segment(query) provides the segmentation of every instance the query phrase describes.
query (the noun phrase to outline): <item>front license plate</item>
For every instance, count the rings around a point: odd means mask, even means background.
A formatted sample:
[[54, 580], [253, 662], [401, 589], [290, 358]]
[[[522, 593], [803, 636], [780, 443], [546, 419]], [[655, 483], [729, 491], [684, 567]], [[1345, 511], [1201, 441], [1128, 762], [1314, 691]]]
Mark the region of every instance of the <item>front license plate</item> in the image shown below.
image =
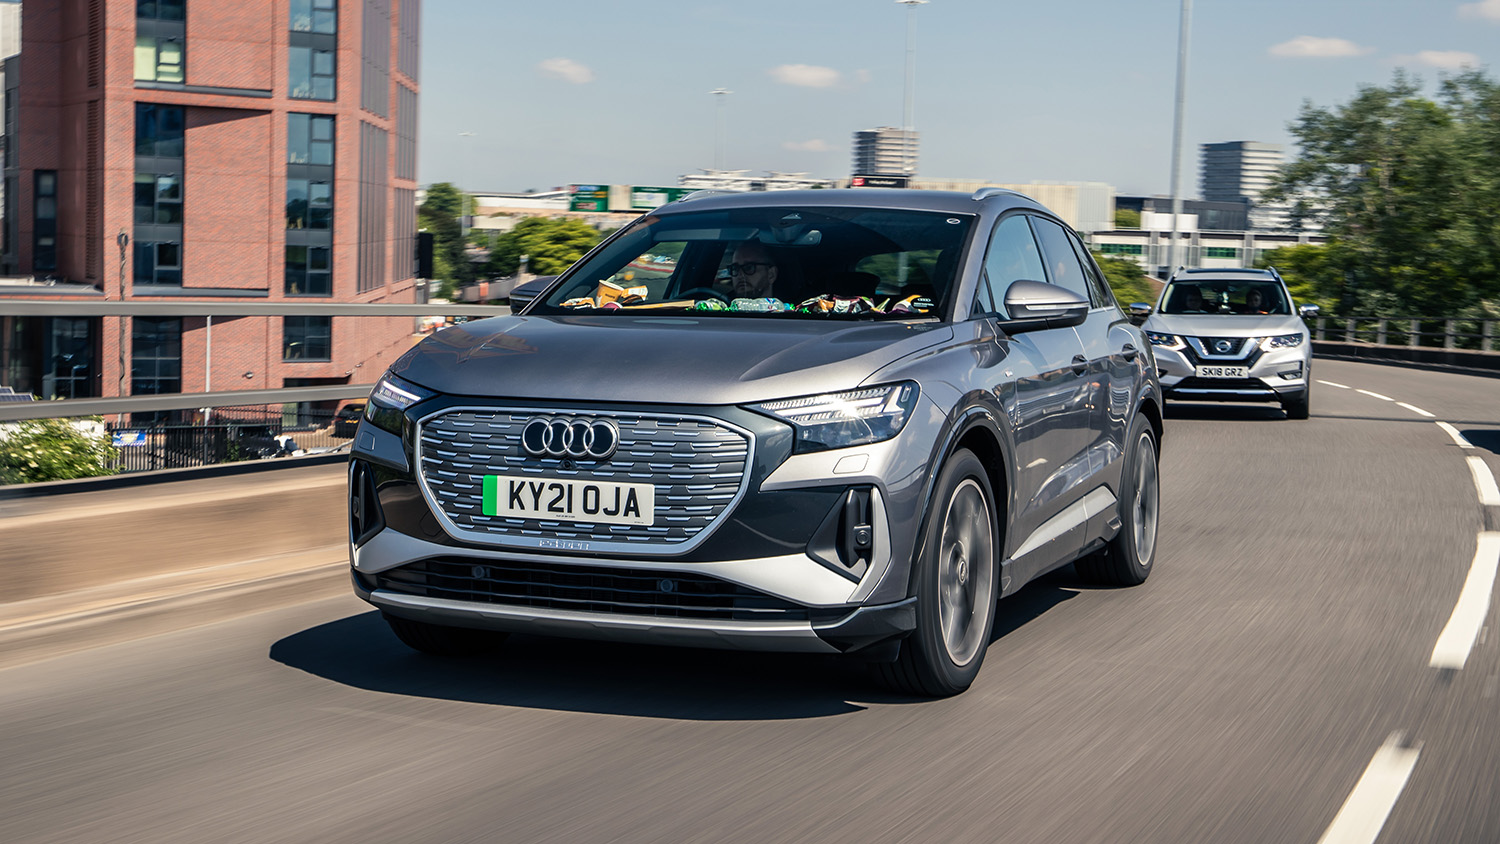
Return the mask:
[[654, 486], [650, 484], [619, 483], [565, 479], [490, 475], [484, 477], [482, 511], [487, 516], [621, 525], [650, 526], [654, 523]]
[[1204, 378], [1242, 379], [1248, 377], [1248, 368], [1243, 366], [1197, 366], [1195, 373], [1197, 377]]

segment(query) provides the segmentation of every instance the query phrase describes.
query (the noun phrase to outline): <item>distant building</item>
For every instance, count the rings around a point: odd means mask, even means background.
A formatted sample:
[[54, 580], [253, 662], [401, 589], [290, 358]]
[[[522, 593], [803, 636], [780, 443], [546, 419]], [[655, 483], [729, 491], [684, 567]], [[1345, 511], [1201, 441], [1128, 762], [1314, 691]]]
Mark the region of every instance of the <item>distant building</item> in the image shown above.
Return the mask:
[[1286, 205], [1268, 205], [1261, 202], [1262, 195], [1270, 186], [1285, 160], [1284, 149], [1281, 145], [1248, 141], [1201, 144], [1200, 192], [1204, 201], [1245, 204], [1247, 212], [1247, 227], [1258, 230], [1285, 230], [1291, 226]]
[[[7, 259], [12, 272], [37, 282], [0, 284], [0, 298], [78, 301], [411, 303], [422, 299], [414, 274], [419, 0], [234, 0], [48, 0], [25, 3], [20, 71], [19, 108], [6, 108]], [[47, 397], [103, 396], [141, 394], [348, 384], [372, 378], [403, 351], [413, 328], [412, 318], [299, 316], [223, 319], [163, 317], [80, 317], [0, 317], [0, 383]]]
[[1081, 233], [1114, 228], [1115, 195], [1113, 186], [1100, 182], [1049, 182], [1015, 183], [977, 179], [949, 179], [921, 178], [910, 183], [911, 189], [954, 191], [970, 193], [984, 187], [995, 187], [1017, 191], [1028, 196], [1044, 205]]
[[880, 127], [875, 129], [856, 131], [853, 136], [853, 157], [851, 173], [855, 175], [914, 175], [916, 170], [919, 136], [918, 132], [889, 127]]
[[804, 173], [785, 173], [771, 170], [764, 176], [750, 176], [748, 170], [722, 170], [704, 169], [700, 173], [679, 176], [679, 186], [684, 188], [733, 191], [761, 191], [830, 188], [836, 184], [834, 180], [813, 178]]
[[[21, 51], [21, 5], [19, 0], [0, 0], [0, 174], [9, 167], [10, 136], [15, 126], [13, 110], [17, 103], [12, 90], [18, 83], [19, 61], [8, 61]], [[12, 270], [5, 264], [4, 255], [10, 251], [8, 246], [9, 224], [4, 201], [5, 193], [11, 187], [4, 178], [0, 176], [0, 242], [0, 275], [8, 274]]]

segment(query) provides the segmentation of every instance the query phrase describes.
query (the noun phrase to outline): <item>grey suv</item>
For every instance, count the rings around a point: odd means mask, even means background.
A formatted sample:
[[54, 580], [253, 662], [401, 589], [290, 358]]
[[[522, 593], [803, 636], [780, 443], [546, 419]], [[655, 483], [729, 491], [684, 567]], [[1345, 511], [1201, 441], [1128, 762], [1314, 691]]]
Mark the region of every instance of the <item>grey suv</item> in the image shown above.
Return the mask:
[[354, 439], [350, 469], [350, 552], [356, 592], [381, 610], [398, 638], [420, 651], [448, 654], [484, 649], [510, 631], [655, 643], [847, 654], [872, 663], [888, 685], [911, 694], [948, 696], [970, 686], [990, 641], [997, 600], [1070, 561], [1086, 579], [1109, 584], [1140, 584], [1150, 573], [1156, 547], [1161, 398], [1148, 343], [1121, 311], [1078, 236], [1040, 205], [1019, 194], [991, 189], [965, 194], [870, 189], [693, 196], [644, 215], [611, 236], [514, 315], [456, 325], [431, 335], [394, 363], [375, 388]]
[[[1203, 401], [1279, 402], [1289, 419], [1309, 419], [1310, 412], [1312, 351], [1309, 330], [1294, 308], [1292, 297], [1276, 269], [1180, 269], [1163, 289], [1157, 308], [1142, 325], [1153, 347], [1162, 385], [1168, 398]], [[1316, 306], [1303, 306], [1301, 315], [1317, 315]]]

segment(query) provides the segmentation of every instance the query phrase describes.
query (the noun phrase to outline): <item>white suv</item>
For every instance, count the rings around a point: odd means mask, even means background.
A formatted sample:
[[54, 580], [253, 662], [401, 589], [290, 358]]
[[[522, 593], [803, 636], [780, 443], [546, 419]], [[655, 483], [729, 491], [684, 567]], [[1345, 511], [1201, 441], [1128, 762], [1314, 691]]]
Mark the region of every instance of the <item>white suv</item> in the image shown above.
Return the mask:
[[1163, 291], [1154, 311], [1142, 326], [1153, 348], [1164, 396], [1180, 400], [1279, 402], [1290, 419], [1307, 419], [1310, 411], [1311, 341], [1302, 316], [1316, 315], [1316, 306], [1304, 306], [1299, 314], [1281, 276], [1273, 269], [1194, 269], [1175, 272]]

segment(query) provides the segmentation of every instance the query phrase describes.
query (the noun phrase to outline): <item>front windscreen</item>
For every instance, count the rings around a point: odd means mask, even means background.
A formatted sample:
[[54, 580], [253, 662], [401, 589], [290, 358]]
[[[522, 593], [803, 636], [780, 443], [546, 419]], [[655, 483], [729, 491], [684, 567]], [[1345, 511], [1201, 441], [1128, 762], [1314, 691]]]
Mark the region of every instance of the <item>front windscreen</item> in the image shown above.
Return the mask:
[[1169, 284], [1164, 293], [1160, 313], [1171, 315], [1219, 314], [1232, 315], [1289, 315], [1292, 310], [1281, 285], [1273, 280], [1248, 279], [1244, 280], [1203, 279], [1199, 280], [1177, 280]]
[[679, 312], [716, 312], [731, 316], [806, 318], [937, 318], [944, 310], [973, 221], [972, 215], [870, 208], [798, 208], [782, 206], [658, 214], [642, 218], [568, 274], [529, 314]]

